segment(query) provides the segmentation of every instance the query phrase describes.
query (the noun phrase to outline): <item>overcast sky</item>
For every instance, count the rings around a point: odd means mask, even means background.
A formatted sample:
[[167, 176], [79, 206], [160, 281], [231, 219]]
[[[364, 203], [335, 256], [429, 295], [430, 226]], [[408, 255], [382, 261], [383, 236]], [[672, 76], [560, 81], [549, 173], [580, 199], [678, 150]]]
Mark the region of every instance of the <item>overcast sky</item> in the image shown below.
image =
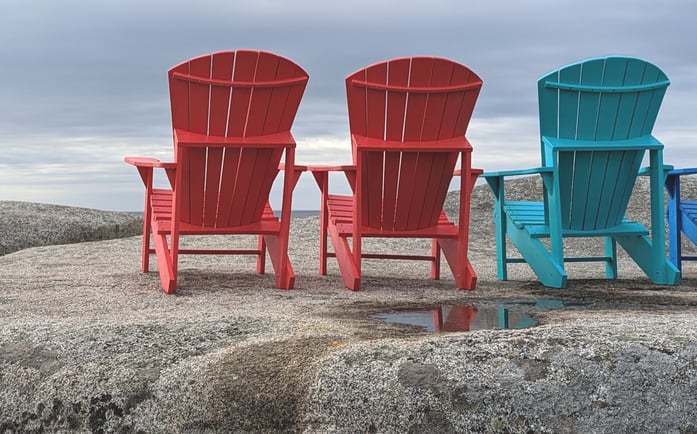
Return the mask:
[[[63, 204], [110, 210], [142, 210], [143, 187], [135, 169], [122, 162], [125, 155], [152, 156], [171, 162], [172, 147], [166, 70], [189, 58], [214, 51], [241, 48], [270, 50], [294, 60], [309, 72], [310, 80], [294, 125], [298, 164], [347, 164], [351, 157], [345, 105], [344, 77], [359, 68], [392, 57], [422, 55], [447, 57], [471, 67], [485, 81], [467, 134], [474, 147], [474, 165], [489, 170], [538, 166], [539, 162], [536, 80], [550, 70], [585, 58], [609, 55], [629, 55], [648, 59], [665, 71], [671, 82], [653, 134], [665, 144], [664, 160], [679, 167], [697, 166], [697, 3], [693, 0], [524, 0], [492, 1], [450, 0], [355, 0], [351, 1], [303, 0], [161, 0], [80, 1], [72, 0], [2, 0], [0, 35], [0, 199]], [[304, 174], [294, 194], [294, 209], [318, 209], [318, 194], [310, 175]], [[275, 189], [272, 201], [277, 204], [281, 189]]]

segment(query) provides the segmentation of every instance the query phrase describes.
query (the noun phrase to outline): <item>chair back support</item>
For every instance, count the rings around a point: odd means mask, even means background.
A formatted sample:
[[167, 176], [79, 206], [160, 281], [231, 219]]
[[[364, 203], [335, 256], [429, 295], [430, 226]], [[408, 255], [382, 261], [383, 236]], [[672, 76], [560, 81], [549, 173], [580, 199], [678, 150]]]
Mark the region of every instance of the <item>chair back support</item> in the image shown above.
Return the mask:
[[239, 226], [260, 221], [283, 154], [295, 145], [285, 140], [271, 141], [263, 146], [245, 144], [245, 139], [281, 134], [289, 134], [308, 79], [307, 73], [292, 61], [269, 52], [244, 50], [219, 52], [194, 58], [169, 69], [169, 77], [173, 129], [206, 136], [207, 140], [194, 146], [178, 146], [175, 150], [175, 158], [182, 172], [180, 184], [175, 187], [180, 203], [180, 221], [207, 227], [224, 227]]
[[[559, 193], [562, 215], [562, 227], [566, 229], [586, 230], [603, 229], [618, 225], [623, 219], [646, 148], [622, 149], [628, 145], [652, 142], [651, 133], [664, 95], [669, 82], [665, 74], [654, 65], [636, 58], [608, 57], [596, 58], [566, 66], [543, 77], [538, 82], [540, 131], [542, 138], [542, 165], [556, 166], [559, 173]], [[545, 144], [545, 138], [576, 142], [578, 146], [553, 149]]]
[[353, 137], [367, 138], [372, 145], [363, 149], [353, 148], [354, 164], [360, 167], [362, 190], [356, 193], [362, 205], [362, 225], [387, 230], [415, 230], [435, 226], [438, 221], [457, 160], [463, 150], [470, 148], [464, 137], [482, 84], [481, 79], [467, 67], [446, 59], [430, 57], [411, 57], [394, 59], [373, 65], [347, 76], [346, 85], [350, 130]]

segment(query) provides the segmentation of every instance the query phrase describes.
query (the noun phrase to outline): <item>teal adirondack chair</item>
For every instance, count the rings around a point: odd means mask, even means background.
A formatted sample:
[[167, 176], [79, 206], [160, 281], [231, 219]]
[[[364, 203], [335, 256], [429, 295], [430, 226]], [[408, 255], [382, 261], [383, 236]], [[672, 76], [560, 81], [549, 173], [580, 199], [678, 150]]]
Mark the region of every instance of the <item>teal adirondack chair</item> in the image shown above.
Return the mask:
[[[565, 66], [546, 75], [538, 81], [539, 113], [541, 140], [541, 167], [532, 169], [492, 172], [483, 175], [495, 195], [495, 215], [498, 279], [507, 281], [507, 264], [512, 263], [528, 263], [544, 286], [563, 288], [567, 285], [565, 262], [605, 262], [607, 279], [617, 278], [617, 242], [655, 284], [674, 285], [679, 281], [680, 271], [667, 260], [665, 253], [662, 143], [651, 134], [669, 80], [659, 68], [645, 61], [630, 57], [607, 57], [591, 59]], [[649, 154], [650, 167], [641, 169], [650, 179], [651, 231], [639, 223], [625, 219], [625, 212], [646, 150]], [[509, 201], [504, 194], [504, 177], [537, 174], [542, 177], [544, 202]], [[605, 237], [605, 251], [603, 255], [576, 257], [564, 257], [564, 239], [570, 237]], [[523, 257], [509, 257], [506, 250], [507, 236]]]

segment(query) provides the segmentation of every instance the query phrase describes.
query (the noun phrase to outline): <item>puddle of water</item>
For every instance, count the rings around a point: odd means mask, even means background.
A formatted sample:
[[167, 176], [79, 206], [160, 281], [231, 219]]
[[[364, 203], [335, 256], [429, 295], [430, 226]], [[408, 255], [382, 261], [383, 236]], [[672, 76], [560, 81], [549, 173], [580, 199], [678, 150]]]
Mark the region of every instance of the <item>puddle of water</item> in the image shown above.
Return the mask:
[[447, 305], [429, 308], [404, 309], [371, 315], [371, 318], [391, 323], [405, 324], [419, 327], [430, 332], [457, 332], [487, 329], [521, 329], [536, 326], [537, 322], [529, 315], [532, 310], [565, 308], [564, 301], [550, 299], [528, 304], [523, 303], [494, 306], [478, 307], [470, 305]]

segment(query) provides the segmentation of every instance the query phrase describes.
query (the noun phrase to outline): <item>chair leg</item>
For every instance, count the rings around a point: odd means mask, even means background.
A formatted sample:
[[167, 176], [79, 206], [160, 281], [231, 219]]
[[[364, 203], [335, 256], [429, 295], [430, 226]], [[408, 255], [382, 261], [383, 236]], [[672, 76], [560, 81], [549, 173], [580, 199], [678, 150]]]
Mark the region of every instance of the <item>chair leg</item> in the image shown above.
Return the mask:
[[150, 239], [152, 223], [152, 191], [153, 169], [150, 167], [138, 167], [139, 174], [144, 184], [145, 190], [143, 224], [143, 229], [141, 257], [141, 269], [143, 273], [149, 273], [150, 246]]
[[155, 236], [155, 247], [158, 264], [158, 268], [161, 285], [164, 291], [169, 294], [174, 293], [176, 290], [177, 281], [176, 270], [174, 263], [177, 259], [177, 252], [173, 252], [169, 247], [167, 243], [167, 238], [165, 234], [159, 234]]
[[505, 212], [497, 208], [495, 211], [495, 230], [496, 248], [497, 270], [497, 278], [502, 281], [507, 281], [507, 262], [506, 229]]
[[326, 173], [324, 181], [321, 206], [320, 215], [319, 251], [319, 275], [327, 275], [327, 264], [328, 250], [327, 245], [328, 229], [328, 212], [327, 205], [326, 190], [328, 187], [326, 177]]
[[144, 218], [143, 227], [142, 243], [141, 264], [141, 269], [143, 273], [149, 273], [150, 244], [151, 222], [149, 218]]
[[605, 250], [606, 256], [610, 259], [606, 263], [606, 277], [609, 279], [617, 279], [617, 253], [616, 242], [614, 238], [610, 237], [605, 237]]
[[669, 191], [668, 209], [667, 216], [669, 227], [668, 236], [669, 240], [669, 257], [671, 262], [681, 271], [682, 265], [681, 233], [682, 225], [682, 219], [683, 217], [679, 206], [680, 196], [680, 189], [679, 178], [676, 179], [672, 179], [673, 183], [673, 192]]
[[328, 197], [329, 193], [328, 188], [328, 183], [329, 173], [322, 170], [313, 170], [312, 174], [320, 191], [320, 220], [319, 243], [319, 275], [327, 275], [327, 256], [328, 258], [327, 242], [328, 230], [327, 232], [328, 220]]
[[681, 271], [682, 265], [681, 226], [681, 218], [680, 211], [677, 211], [677, 208], [670, 207], [669, 210], [669, 257], [671, 262]]
[[620, 245], [643, 271], [652, 282], [656, 284], [675, 285], [679, 282], [681, 273], [675, 265], [665, 258], [664, 246], [655, 244], [645, 236], [636, 235], [632, 236], [616, 237], [617, 241]]
[[266, 252], [267, 246], [264, 237], [260, 235], [258, 238], [258, 248], [259, 252], [257, 255], [257, 274], [265, 274]]
[[525, 230], [517, 228], [512, 222], [508, 222], [507, 227], [507, 232], [508, 236], [541, 282], [544, 286], [558, 288], [565, 288], [567, 285], [567, 275], [564, 269], [564, 265], [554, 258], [554, 257], [540, 240], [531, 238]]
[[651, 281], [657, 284], [676, 285], [679, 281], [681, 273], [677, 267], [667, 259], [665, 254], [664, 213], [664, 184], [665, 178], [662, 174], [663, 167], [662, 154], [660, 150], [651, 150], [649, 159], [651, 171], [650, 182], [651, 224], [651, 240], [646, 236], [632, 236], [616, 237], [622, 247], [642, 269]]
[[461, 286], [458, 286], [458, 289], [472, 290], [476, 288], [477, 277], [473, 267], [468, 259], [465, 265], [466, 269], [465, 278]]
[[283, 289], [289, 290], [294, 288], [295, 275], [289, 258], [286, 251], [281, 252], [281, 244], [278, 236], [272, 235], [263, 236], [264, 242], [268, 251], [270, 260], [276, 276], [276, 288]]
[[494, 212], [496, 249], [497, 271], [497, 278], [503, 281], [507, 280], [507, 269], [506, 232], [506, 223], [507, 217], [504, 209], [505, 197], [503, 177], [487, 177], [486, 180], [492, 191], [495, 197]]
[[431, 263], [431, 279], [436, 280], [440, 280], [440, 269], [441, 251], [437, 239], [433, 239], [432, 242], [432, 253], [431, 253], [433, 260]]
[[354, 256], [345, 237], [341, 237], [338, 233], [337, 229], [334, 225], [330, 225], [328, 229], [332, 242], [338, 264], [345, 285], [349, 290], [357, 291], [361, 289], [361, 283], [360, 272]]
[[458, 289], [472, 290], [476, 288], [476, 282], [477, 278], [473, 268], [466, 254], [466, 249], [463, 253], [458, 250], [458, 242], [454, 239], [439, 239], [438, 243], [454, 276], [455, 284]]

